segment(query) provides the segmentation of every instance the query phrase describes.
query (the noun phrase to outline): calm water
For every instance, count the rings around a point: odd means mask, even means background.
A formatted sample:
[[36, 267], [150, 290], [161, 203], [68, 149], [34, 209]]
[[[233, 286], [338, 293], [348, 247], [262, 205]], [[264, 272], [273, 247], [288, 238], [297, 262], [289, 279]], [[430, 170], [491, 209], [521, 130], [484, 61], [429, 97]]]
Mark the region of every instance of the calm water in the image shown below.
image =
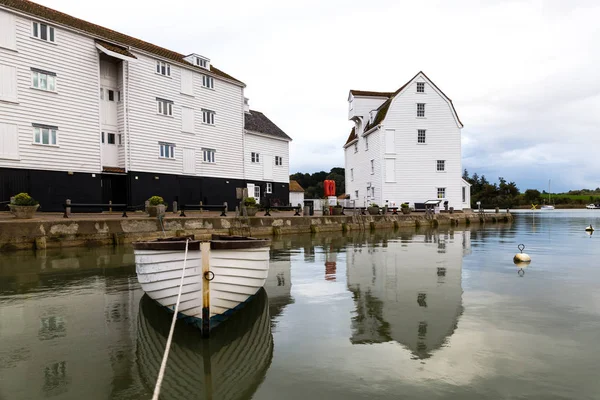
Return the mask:
[[[513, 225], [489, 225], [481, 229], [427, 230], [284, 237], [273, 242], [271, 270], [266, 288], [248, 308], [224, 325], [209, 341], [201, 340], [197, 331], [178, 324], [161, 396], [163, 399], [600, 399], [600, 231], [590, 236], [583, 230], [590, 222], [600, 228], [600, 211], [556, 212], [519, 213]], [[136, 279], [131, 250], [104, 248], [5, 254], [0, 255], [0, 399], [150, 399], [169, 329], [170, 318], [142, 293]], [[519, 271], [511, 262], [520, 242], [534, 259], [529, 267]]]

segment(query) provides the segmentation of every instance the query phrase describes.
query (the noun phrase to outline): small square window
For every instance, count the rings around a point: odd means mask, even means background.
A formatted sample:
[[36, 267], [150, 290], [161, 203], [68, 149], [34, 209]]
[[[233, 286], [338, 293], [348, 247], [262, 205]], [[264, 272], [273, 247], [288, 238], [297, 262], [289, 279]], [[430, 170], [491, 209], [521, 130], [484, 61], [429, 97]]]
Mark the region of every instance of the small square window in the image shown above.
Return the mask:
[[425, 83], [423, 82], [417, 82], [417, 93], [424, 93], [425, 91]]
[[54, 27], [49, 26], [45, 24], [37, 22], [32, 22], [32, 36], [42, 40], [51, 42], [55, 42]]
[[259, 153], [255, 152], [252, 152], [251, 155], [251, 162], [254, 163], [258, 163], [260, 162], [260, 158]]
[[275, 156], [275, 165], [277, 166], [281, 166], [283, 165], [282, 161], [282, 157], [278, 156]]
[[206, 88], [214, 89], [214, 78], [206, 75], [202, 75], [202, 86]]
[[203, 162], [210, 163], [215, 163], [215, 150], [213, 149], [202, 149], [203, 153]]
[[174, 159], [174, 149], [175, 145], [170, 143], [159, 143], [160, 152], [159, 153], [160, 158], [165, 158]]
[[54, 73], [48, 72], [44, 72], [37, 70], [32, 70], [32, 87], [38, 89], [48, 91], [55, 91], [56, 77]]
[[445, 160], [437, 160], [437, 170], [438, 172], [442, 172], [445, 171]]
[[438, 199], [442, 199], [446, 197], [446, 188], [437, 188], [437, 197]]
[[112, 90], [108, 90], [108, 101], [115, 101], [115, 92]]
[[266, 193], [272, 193], [272, 183], [268, 182], [266, 184]]
[[166, 76], [171, 76], [171, 71], [170, 64], [161, 61], [157, 61], [156, 68], [156, 73], [159, 74]]
[[426, 142], [426, 130], [419, 129], [418, 132], [418, 143], [421, 144], [427, 143]]
[[173, 114], [173, 102], [166, 100], [157, 98], [157, 113], [160, 114], [168, 116], [172, 116]]
[[211, 125], [214, 125], [215, 116], [215, 112], [210, 110], [202, 109], [203, 121], [203, 123]]
[[34, 126], [34, 143], [44, 145], [57, 145], [57, 128], [53, 127], [38, 126]]
[[425, 117], [425, 103], [417, 103], [417, 117]]

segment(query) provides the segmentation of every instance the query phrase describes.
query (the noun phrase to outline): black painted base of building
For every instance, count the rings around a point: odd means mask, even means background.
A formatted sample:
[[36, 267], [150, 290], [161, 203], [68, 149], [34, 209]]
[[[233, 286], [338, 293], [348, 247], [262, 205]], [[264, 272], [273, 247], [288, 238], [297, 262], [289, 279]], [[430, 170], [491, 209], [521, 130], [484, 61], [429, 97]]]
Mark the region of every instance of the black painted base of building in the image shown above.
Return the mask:
[[[289, 183], [272, 182], [273, 193], [266, 194], [267, 182], [224, 178], [198, 177], [130, 171], [126, 174], [86, 173], [69, 173], [65, 171], [48, 171], [0, 168], [0, 201], [8, 201], [10, 197], [21, 192], [26, 192], [40, 202], [40, 211], [56, 212], [63, 211], [62, 204], [69, 198], [72, 203], [107, 204], [110, 200], [114, 204], [126, 203], [131, 206], [142, 206], [147, 199], [155, 195], [161, 196], [170, 206], [174, 200], [181, 204], [197, 204], [218, 205], [227, 202], [231, 212], [239, 202], [236, 198], [236, 188], [245, 188], [248, 182], [261, 187], [261, 203], [265, 204], [269, 202], [274, 205], [287, 205], [289, 201]], [[84, 211], [101, 211], [89, 209]]]

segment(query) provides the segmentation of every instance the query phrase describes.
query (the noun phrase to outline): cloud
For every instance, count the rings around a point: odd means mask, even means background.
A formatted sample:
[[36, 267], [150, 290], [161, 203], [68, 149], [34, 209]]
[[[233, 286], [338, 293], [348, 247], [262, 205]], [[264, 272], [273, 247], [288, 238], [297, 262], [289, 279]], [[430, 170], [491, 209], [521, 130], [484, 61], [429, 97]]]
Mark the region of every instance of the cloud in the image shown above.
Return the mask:
[[599, 144], [598, 131], [600, 124], [600, 82], [597, 78], [600, 38], [597, 22], [600, 17], [600, 4], [592, 0], [570, 1], [433, 1], [429, 2], [389, 1], [370, 2], [333, 0], [325, 2], [313, 0], [297, 3], [270, 0], [217, 2], [179, 1], [165, 13], [164, 2], [106, 0], [101, 3], [78, 2], [74, 0], [39, 0], [43, 4], [182, 53], [194, 52], [208, 56], [216, 66], [246, 83], [251, 107], [264, 112], [292, 137], [290, 171], [310, 172], [344, 165], [342, 146], [352, 125], [347, 119], [347, 93], [350, 88], [387, 91], [395, 90], [421, 69], [452, 99], [465, 126], [463, 130], [463, 165], [470, 170], [514, 180], [521, 187], [544, 188], [549, 177], [556, 183], [556, 190], [600, 186], [600, 158], [592, 156]]

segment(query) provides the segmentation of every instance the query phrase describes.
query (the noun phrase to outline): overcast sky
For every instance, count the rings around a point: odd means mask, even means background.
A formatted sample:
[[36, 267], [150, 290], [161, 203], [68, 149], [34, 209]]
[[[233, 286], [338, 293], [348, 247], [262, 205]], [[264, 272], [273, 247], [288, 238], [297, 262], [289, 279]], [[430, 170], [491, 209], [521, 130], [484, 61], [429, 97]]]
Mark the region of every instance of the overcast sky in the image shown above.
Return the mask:
[[342, 146], [352, 125], [347, 119], [347, 97], [349, 89], [394, 91], [422, 69], [452, 100], [463, 123], [463, 167], [495, 181], [499, 175], [516, 182], [521, 190], [528, 188], [548, 189], [548, 179], [552, 179], [552, 191], [600, 187], [600, 2], [593, 0], [507, 1], [397, 1], [306, 0], [295, 3], [281, 0], [201, 1], [104, 0], [100, 2], [73, 0], [35, 0], [44, 5], [185, 54], [195, 52], [209, 57], [215, 66], [246, 83], [251, 108], [262, 111], [291, 137], [290, 172], [312, 172], [344, 165]]

